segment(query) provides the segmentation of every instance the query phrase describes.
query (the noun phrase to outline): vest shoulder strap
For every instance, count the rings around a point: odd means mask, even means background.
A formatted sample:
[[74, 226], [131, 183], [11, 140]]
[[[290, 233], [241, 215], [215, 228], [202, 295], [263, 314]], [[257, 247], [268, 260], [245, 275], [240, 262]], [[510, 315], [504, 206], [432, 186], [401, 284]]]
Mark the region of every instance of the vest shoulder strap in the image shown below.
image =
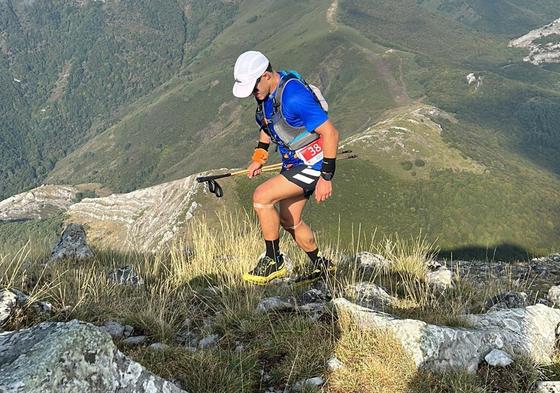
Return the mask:
[[315, 86], [308, 84], [302, 76], [295, 71], [291, 70], [286, 72], [281, 79], [275, 96], [273, 99], [273, 109], [275, 113], [281, 108], [283, 91], [287, 83], [292, 80], [295, 79], [302, 83], [306, 88], [312, 95], [316, 101], [327, 114], [328, 112], [328, 105], [325, 99], [319, 89]]

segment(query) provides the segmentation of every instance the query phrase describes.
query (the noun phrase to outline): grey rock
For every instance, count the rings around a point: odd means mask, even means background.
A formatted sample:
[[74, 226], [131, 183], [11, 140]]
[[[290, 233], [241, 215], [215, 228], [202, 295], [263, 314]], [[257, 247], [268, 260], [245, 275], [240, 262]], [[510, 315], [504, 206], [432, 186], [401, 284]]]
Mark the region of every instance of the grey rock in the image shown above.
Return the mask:
[[17, 297], [15, 293], [9, 290], [2, 290], [0, 293], [0, 327], [4, 325], [7, 322], [14, 311], [17, 305]]
[[315, 378], [311, 378], [296, 382], [293, 386], [292, 389], [295, 391], [300, 391], [304, 389], [305, 388], [320, 388], [325, 382], [325, 380], [321, 377], [313, 377]]
[[245, 347], [241, 342], [237, 341], [236, 342], [235, 352], [237, 353], [241, 353], [245, 351]]
[[178, 380], [173, 378], [169, 380], [169, 382], [174, 384], [177, 388], [182, 389], [183, 389], [182, 383]]
[[134, 330], [134, 328], [133, 327], [129, 325], [125, 325], [124, 327], [123, 334], [124, 337], [130, 337], [132, 334]]
[[523, 307], [527, 305], [527, 294], [524, 292], [505, 292], [494, 296], [486, 302], [486, 310], [510, 309], [511, 308], [519, 308]]
[[384, 289], [377, 285], [369, 282], [361, 282], [356, 284], [352, 285], [347, 288], [347, 292], [355, 299], [357, 303], [365, 307], [376, 309], [383, 309], [390, 305], [396, 299], [388, 294]]
[[370, 253], [371, 252], [361, 251], [356, 256], [356, 260], [360, 268], [365, 269], [377, 269], [384, 270], [389, 268], [393, 263], [382, 256], [382, 255]]
[[41, 315], [48, 315], [52, 313], [53, 309], [52, 305], [50, 303], [42, 301], [36, 301], [30, 304], [30, 297], [24, 293], [16, 289], [8, 289], [0, 290], [0, 327], [6, 323], [17, 308], [23, 308], [30, 305], [34, 311]]
[[324, 302], [327, 301], [327, 296], [323, 292], [318, 289], [314, 288], [311, 289], [303, 293], [301, 297], [301, 304], [314, 303]]
[[124, 339], [122, 342], [126, 345], [134, 346], [142, 344], [147, 340], [147, 337], [142, 335], [140, 336], [132, 336]]
[[216, 345], [219, 339], [219, 335], [217, 334], [212, 334], [205, 337], [198, 342], [198, 347], [202, 349], [205, 349]]
[[124, 333], [124, 326], [118, 322], [116, 321], [106, 321], [103, 326], [99, 327], [106, 332], [114, 339], [119, 339], [123, 337]]
[[189, 335], [190, 338], [188, 342], [188, 346], [192, 347], [197, 348], [200, 340], [199, 338]]
[[560, 262], [560, 253], [553, 253], [548, 256], [544, 257], [536, 258], [534, 258], [530, 261], [533, 263], [551, 263]]
[[560, 393], [560, 381], [541, 381], [537, 383], [537, 384], [535, 392], [538, 393]]
[[444, 290], [452, 287], [453, 283], [452, 276], [452, 272], [445, 267], [442, 267], [433, 271], [428, 271], [426, 275], [426, 280], [428, 284], [437, 288], [441, 290]]
[[193, 322], [192, 321], [190, 318], [185, 318], [181, 325], [182, 328], [187, 328], [187, 329], [191, 327]]
[[257, 312], [261, 313], [265, 313], [275, 311], [275, 312], [286, 311], [293, 311], [295, 308], [295, 299], [291, 298], [278, 296], [273, 297], [265, 298], [260, 301], [256, 308]]
[[560, 285], [556, 285], [551, 287], [548, 292], [548, 300], [555, 306], [560, 305]]
[[125, 285], [129, 285], [133, 287], [140, 286], [144, 284], [144, 280], [140, 277], [138, 275], [133, 269], [133, 268], [129, 266], [120, 267], [113, 271], [108, 274], [108, 279], [113, 282], [117, 284]]
[[157, 351], [161, 351], [165, 350], [169, 348], [169, 345], [162, 343], [157, 342], [159, 343], [154, 343], [148, 346], [149, 349]]
[[93, 257], [93, 253], [86, 242], [86, 233], [84, 227], [79, 224], [69, 224], [65, 229], [59, 240], [52, 250], [49, 262], [53, 262], [65, 259], [72, 259], [79, 260]]
[[484, 357], [485, 361], [491, 366], [496, 367], [506, 367], [513, 363], [512, 357], [507, 353], [501, 350], [494, 349]]
[[[450, 268], [453, 272], [457, 272], [460, 277], [469, 281], [481, 288], [490, 284], [505, 284], [505, 280], [515, 283], [521, 283], [528, 295], [528, 299], [532, 299], [536, 298], [543, 293], [547, 293], [551, 285], [555, 283], [560, 283], [560, 263], [549, 261], [545, 258], [540, 263], [538, 258], [530, 261], [518, 260], [520, 261], [502, 261], [470, 260], [468, 261], [456, 260], [449, 261]], [[529, 288], [522, 284], [530, 283]]]
[[139, 364], [124, 356], [114, 345], [109, 335], [93, 325], [74, 320], [66, 323], [43, 323], [28, 329], [0, 334], [0, 392], [5, 393], [47, 393], [51, 392], [64, 393], [150, 393], [154, 392], [171, 393], [184, 392], [171, 383], [151, 373]]
[[299, 307], [298, 310], [299, 311], [304, 313], [307, 314], [310, 319], [315, 321], [319, 319], [323, 314], [325, 314], [326, 309], [325, 308], [325, 303], [308, 303]]
[[437, 260], [433, 259], [429, 259], [426, 263], [427, 268], [431, 271], [434, 271], [439, 269], [446, 266], [445, 265], [445, 264]]
[[327, 362], [327, 368], [330, 372], [331, 371], [343, 368], [345, 366], [344, 365], [338, 358], [334, 357], [331, 357]]
[[[192, 332], [188, 330], [182, 330], [177, 333], [175, 337], [175, 341], [182, 345], [189, 345], [195, 337], [194, 336]], [[194, 346], [199, 342], [197, 340]]]
[[538, 363], [549, 364], [555, 350], [556, 336], [556, 328], [560, 322], [560, 311], [543, 305], [536, 305], [520, 309], [506, 309], [478, 315], [465, 315], [462, 320], [472, 328], [453, 328], [428, 324], [422, 321], [398, 318], [391, 315], [354, 304], [343, 298], [332, 300], [336, 308], [352, 315], [362, 328], [381, 328], [390, 330], [411, 356], [418, 366], [439, 370], [458, 368], [471, 372], [475, 372], [482, 358], [493, 349], [501, 349], [513, 355], [525, 356]]

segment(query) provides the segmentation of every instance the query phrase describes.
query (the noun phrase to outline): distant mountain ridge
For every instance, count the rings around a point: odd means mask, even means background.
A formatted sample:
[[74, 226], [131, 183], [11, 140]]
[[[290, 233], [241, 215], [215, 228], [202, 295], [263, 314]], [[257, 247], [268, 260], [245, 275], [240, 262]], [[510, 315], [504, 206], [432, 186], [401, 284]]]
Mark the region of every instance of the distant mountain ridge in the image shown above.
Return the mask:
[[[560, 3], [544, 0], [529, 3], [518, 0], [503, 2], [434, 0], [416, 1], [318, 0], [271, 3], [248, 0], [232, 2], [159, 4], [135, 4], [146, 31], [170, 17], [177, 32], [167, 46], [163, 27], [156, 53], [164, 53], [183, 41], [182, 49], [159, 58], [177, 61], [163, 70], [140, 61], [148, 70], [158, 69], [161, 80], [137, 69], [122, 83], [143, 83], [143, 91], [119, 98], [107, 114], [96, 115], [84, 132], [76, 119], [59, 124], [76, 124], [76, 133], [62, 131], [44, 137], [50, 144], [60, 140], [73, 146], [51, 151], [46, 144], [28, 143], [36, 134], [23, 138], [18, 125], [41, 119], [43, 106], [35, 105], [35, 112], [25, 111], [26, 93], [16, 93], [23, 83], [10, 80], [5, 90], [13, 92], [14, 102], [4, 102], [7, 142], [7, 158], [13, 165], [0, 167], [12, 179], [30, 179], [25, 187], [4, 181], [19, 191], [45, 177], [48, 183], [62, 184], [101, 183], [119, 194], [183, 178], [191, 174], [222, 167], [244, 167], [256, 141], [252, 100], [238, 101], [231, 96], [232, 66], [239, 52], [256, 48], [268, 54], [277, 69], [294, 68], [324, 91], [331, 107], [330, 115], [345, 139], [364, 136], [374, 144], [355, 144], [359, 159], [342, 163], [335, 183], [338, 188], [328, 207], [311, 205], [307, 216], [328, 235], [332, 235], [341, 221], [343, 237], [349, 233], [353, 223], [364, 223], [364, 230], [415, 236], [420, 230], [447, 248], [475, 245], [517, 244], [524, 250], [557, 250], [560, 237], [560, 157], [560, 133], [556, 125], [560, 122], [560, 70], [550, 63], [539, 67], [523, 62], [529, 50], [508, 47], [509, 41], [560, 18]], [[60, 104], [73, 91], [73, 66], [59, 60], [41, 97]], [[231, 182], [231, 206], [250, 209], [249, 195], [255, 183], [240, 179]], [[119, 10], [118, 1], [103, 4], [88, 4], [81, 9], [85, 14], [100, 15], [107, 10]], [[52, 155], [49, 169], [30, 164], [22, 147], [34, 152], [46, 163], [44, 150]], [[115, 97], [106, 80], [99, 80], [100, 97]], [[137, 56], [145, 50], [142, 36], [130, 50]], [[113, 64], [101, 51], [97, 63], [102, 69]], [[416, 119], [412, 108], [434, 108]], [[115, 79], [121, 71], [114, 67], [106, 71]], [[75, 106], [85, 113], [96, 103]], [[188, 30], [189, 21], [199, 29]], [[9, 110], [15, 104], [18, 113]]]
[[235, 5], [218, 1], [196, 2], [137, 1], [133, 2], [107, 1], [21, 1], [5, 0], [0, 3], [0, 87], [3, 92], [0, 102], [0, 143], [3, 153], [0, 158], [0, 197], [4, 197], [43, 181], [59, 160], [122, 116], [118, 111], [174, 76], [228, 23], [235, 12]]

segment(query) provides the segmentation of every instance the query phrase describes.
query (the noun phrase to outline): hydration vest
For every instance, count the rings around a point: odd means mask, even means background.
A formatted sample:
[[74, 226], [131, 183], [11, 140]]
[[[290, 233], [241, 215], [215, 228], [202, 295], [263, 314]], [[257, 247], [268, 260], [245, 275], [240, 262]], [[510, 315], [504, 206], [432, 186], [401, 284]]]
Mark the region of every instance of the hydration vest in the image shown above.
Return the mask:
[[[271, 138], [274, 143], [281, 145], [290, 150], [297, 150], [304, 147], [320, 138], [320, 135], [314, 132], [310, 132], [304, 127], [295, 127], [290, 125], [285, 118], [282, 112], [282, 97], [285, 87], [289, 82], [294, 83], [301, 83], [307, 88], [324, 111], [328, 114], [328, 105], [319, 89], [315, 86], [308, 84], [296, 71], [290, 71], [281, 77], [276, 95], [272, 98], [273, 102], [273, 111], [270, 119], [266, 118], [264, 111], [262, 102], [257, 101], [256, 119], [261, 124], [262, 128]], [[276, 134], [280, 140], [278, 140], [268, 128], [272, 125]]]

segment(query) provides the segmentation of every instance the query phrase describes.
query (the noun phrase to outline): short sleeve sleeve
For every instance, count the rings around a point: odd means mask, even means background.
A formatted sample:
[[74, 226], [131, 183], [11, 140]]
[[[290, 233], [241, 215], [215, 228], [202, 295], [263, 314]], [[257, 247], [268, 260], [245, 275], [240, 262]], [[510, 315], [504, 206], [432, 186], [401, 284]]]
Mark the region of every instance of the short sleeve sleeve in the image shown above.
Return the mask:
[[314, 96], [302, 83], [296, 80], [291, 80], [286, 83], [282, 98], [282, 108], [284, 116], [289, 124], [295, 127], [305, 127], [307, 131], [311, 132], [328, 120], [328, 116]]

